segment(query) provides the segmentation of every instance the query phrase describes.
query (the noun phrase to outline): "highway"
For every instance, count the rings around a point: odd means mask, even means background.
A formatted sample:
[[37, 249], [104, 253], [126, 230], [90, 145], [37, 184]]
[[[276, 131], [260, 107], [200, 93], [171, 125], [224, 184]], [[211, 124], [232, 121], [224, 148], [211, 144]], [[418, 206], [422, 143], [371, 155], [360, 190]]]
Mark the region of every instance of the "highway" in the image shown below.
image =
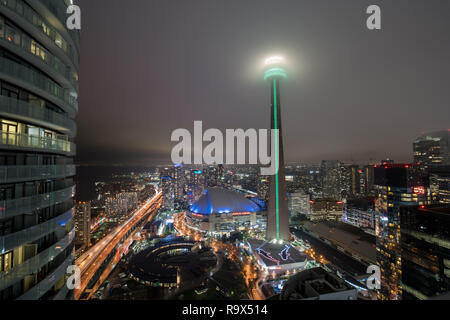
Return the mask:
[[112, 232], [77, 259], [75, 263], [80, 268], [81, 274], [81, 285], [79, 289], [74, 290], [75, 300], [78, 300], [86, 288], [92, 278], [108, 256], [117, 245], [124, 237], [131, 228], [145, 216], [152, 207], [155, 209], [159, 208], [161, 201], [161, 196], [162, 192], [157, 192], [154, 196], [138, 209], [135, 212], [129, 219], [119, 226], [115, 228], [113, 232]]

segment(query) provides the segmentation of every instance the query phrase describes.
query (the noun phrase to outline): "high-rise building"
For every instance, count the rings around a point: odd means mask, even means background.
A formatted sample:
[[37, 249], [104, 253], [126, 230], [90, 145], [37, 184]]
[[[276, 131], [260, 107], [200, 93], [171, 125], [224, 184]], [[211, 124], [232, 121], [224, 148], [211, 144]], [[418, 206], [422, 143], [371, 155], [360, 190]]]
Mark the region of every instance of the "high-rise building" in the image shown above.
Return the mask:
[[174, 166], [174, 185], [175, 183], [174, 190], [174, 198], [176, 202], [184, 202], [185, 190], [186, 179], [185, 178], [185, 169], [183, 165], [179, 164]]
[[359, 228], [371, 229], [372, 231], [375, 227], [375, 216], [374, 205], [373, 201], [363, 198], [347, 200], [344, 206], [344, 211], [343, 222], [353, 225]]
[[131, 211], [137, 207], [138, 201], [138, 196], [136, 192], [122, 192], [110, 197], [106, 199], [105, 204], [105, 210], [106, 216], [109, 221], [118, 222], [122, 222], [128, 218], [128, 214], [132, 212]]
[[90, 230], [91, 210], [91, 206], [89, 202], [77, 202], [75, 208], [75, 215], [74, 219], [75, 231], [76, 232], [75, 237], [75, 243], [77, 247], [81, 247], [88, 248], [90, 245]]
[[433, 203], [439, 204], [450, 205], [450, 166], [443, 166], [430, 166], [428, 170], [430, 182], [430, 186], [432, 197]]
[[205, 183], [207, 188], [210, 188], [217, 187], [219, 183], [219, 170], [217, 166], [210, 165], [212, 166], [208, 166], [205, 170]]
[[189, 182], [187, 185], [187, 205], [191, 205], [199, 199], [202, 195], [206, 185], [205, 176], [203, 170], [193, 169], [189, 171]]
[[70, 298], [71, 293], [65, 284], [67, 267], [73, 264], [74, 241], [73, 202], [75, 191], [73, 158], [76, 150], [73, 142], [76, 134], [75, 118], [78, 110], [79, 32], [66, 30], [68, 1], [51, 0], [39, 1], [0, 1], [0, 120], [1, 124], [0, 145], [0, 248], [0, 300], [21, 299], [57, 299]]
[[269, 183], [269, 177], [267, 176], [258, 176], [257, 187], [258, 198], [263, 200], [266, 201], [267, 201], [268, 197]]
[[450, 286], [450, 207], [429, 206], [408, 206], [400, 208], [401, 228], [401, 260], [402, 258], [401, 270], [402, 300], [416, 299], [425, 300], [450, 292]]
[[432, 133], [426, 133], [422, 135], [415, 140], [413, 144], [414, 154], [414, 163], [420, 163], [422, 168], [427, 169], [432, 165], [450, 165], [450, 130], [441, 131]]
[[386, 164], [374, 168], [374, 181], [377, 194], [377, 198], [375, 204], [376, 217], [375, 224], [375, 230], [377, 242], [377, 263], [381, 270], [381, 289], [378, 293], [379, 299], [388, 300], [394, 300], [401, 299], [402, 294], [401, 279], [401, 270], [402, 266], [400, 240], [401, 236], [400, 213], [401, 206], [427, 205], [430, 201], [430, 192], [425, 178], [419, 167], [414, 165], [392, 164]]
[[283, 144], [282, 123], [281, 115], [280, 82], [282, 79], [287, 77], [286, 71], [281, 66], [283, 63], [283, 59], [279, 57], [273, 57], [266, 60], [266, 70], [264, 74], [264, 79], [269, 81], [271, 89], [271, 129], [275, 131], [275, 150], [270, 150], [275, 153], [275, 168], [277, 168], [276, 174], [270, 176], [267, 218], [267, 239], [289, 240], [289, 215], [287, 205], [287, 194], [285, 176], [285, 170]]
[[365, 195], [370, 195], [373, 193], [374, 181], [374, 166], [372, 165], [368, 165], [364, 167], [364, 177]]
[[175, 186], [175, 182], [172, 177], [167, 175], [163, 175], [160, 179], [160, 187], [162, 191], [162, 204], [161, 208], [162, 210], [173, 211], [174, 209]]
[[337, 201], [333, 199], [327, 198], [323, 198], [321, 199], [317, 199], [310, 201], [311, 211], [310, 215], [307, 217], [312, 221], [321, 221], [325, 220], [334, 221], [342, 221], [344, 205], [342, 201]]
[[323, 198], [331, 198], [336, 200], [340, 200], [342, 195], [341, 193], [342, 191], [341, 179], [342, 175], [341, 172], [342, 170], [340, 161], [336, 160], [323, 160], [321, 166], [322, 181], [323, 191]]
[[305, 216], [309, 216], [311, 208], [310, 207], [310, 195], [302, 192], [297, 192], [289, 195], [288, 202], [288, 207], [290, 215], [290, 217], [301, 215]]

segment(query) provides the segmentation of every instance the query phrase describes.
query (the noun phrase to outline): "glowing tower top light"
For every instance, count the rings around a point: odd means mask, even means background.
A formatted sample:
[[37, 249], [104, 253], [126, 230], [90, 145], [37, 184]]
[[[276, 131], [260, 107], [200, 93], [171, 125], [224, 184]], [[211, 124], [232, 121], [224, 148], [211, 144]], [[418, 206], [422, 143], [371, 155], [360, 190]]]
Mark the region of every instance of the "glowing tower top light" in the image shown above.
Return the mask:
[[280, 80], [287, 78], [287, 73], [284, 68], [285, 60], [282, 56], [273, 56], [265, 59], [264, 79], [270, 82], [271, 88], [271, 129], [275, 130], [275, 152], [279, 150], [275, 156], [275, 167], [279, 168], [277, 173], [270, 177], [268, 206], [266, 240], [289, 241], [289, 216], [287, 206], [287, 197], [285, 179], [285, 173], [282, 130], [281, 111], [280, 86]]
[[264, 76], [264, 80], [273, 80], [273, 78], [287, 78], [287, 73], [284, 68], [285, 62], [285, 61], [284, 57], [280, 56], [273, 56], [268, 58], [264, 61], [265, 69]]

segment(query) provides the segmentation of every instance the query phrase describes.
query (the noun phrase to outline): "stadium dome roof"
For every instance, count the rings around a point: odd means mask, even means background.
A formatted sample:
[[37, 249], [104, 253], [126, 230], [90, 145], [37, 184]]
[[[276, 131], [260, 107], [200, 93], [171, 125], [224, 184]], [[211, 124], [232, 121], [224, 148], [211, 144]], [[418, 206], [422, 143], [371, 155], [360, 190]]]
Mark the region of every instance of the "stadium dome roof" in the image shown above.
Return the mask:
[[218, 213], [257, 212], [261, 211], [260, 207], [255, 203], [238, 193], [229, 190], [218, 188], [212, 188], [204, 191], [204, 193], [197, 202], [190, 206], [190, 211], [194, 213], [208, 215]]

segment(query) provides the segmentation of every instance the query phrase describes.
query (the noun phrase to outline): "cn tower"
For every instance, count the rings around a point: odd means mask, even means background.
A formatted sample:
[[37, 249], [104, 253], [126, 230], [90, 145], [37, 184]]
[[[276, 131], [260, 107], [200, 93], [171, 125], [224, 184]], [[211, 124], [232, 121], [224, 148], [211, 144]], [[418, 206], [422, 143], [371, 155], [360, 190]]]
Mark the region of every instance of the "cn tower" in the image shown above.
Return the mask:
[[287, 78], [287, 74], [283, 67], [284, 63], [284, 58], [276, 56], [277, 57], [271, 57], [265, 60], [265, 66], [264, 79], [269, 81], [271, 89], [271, 129], [275, 131], [275, 149], [270, 152], [278, 152], [275, 155], [275, 167], [279, 169], [275, 175], [270, 176], [266, 235], [267, 241], [289, 241], [289, 217], [287, 203], [287, 196], [285, 178], [285, 172], [282, 128], [280, 90], [280, 80]]

